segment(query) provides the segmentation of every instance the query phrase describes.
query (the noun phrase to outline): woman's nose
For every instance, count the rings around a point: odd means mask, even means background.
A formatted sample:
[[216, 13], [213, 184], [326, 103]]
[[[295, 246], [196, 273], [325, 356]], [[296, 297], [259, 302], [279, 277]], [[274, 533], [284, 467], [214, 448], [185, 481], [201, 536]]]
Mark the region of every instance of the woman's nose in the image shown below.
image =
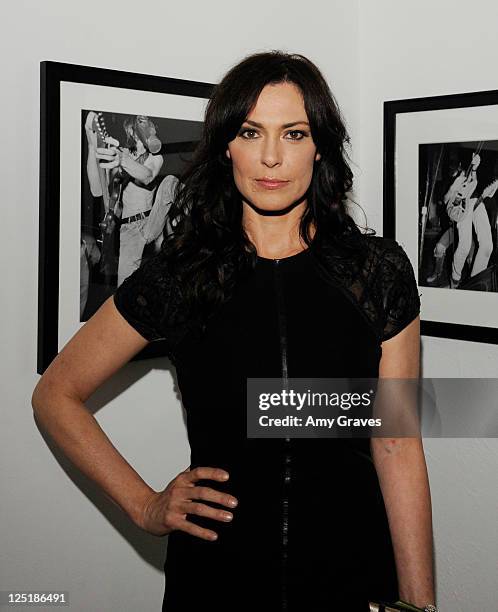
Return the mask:
[[263, 163], [268, 166], [273, 166], [281, 162], [281, 150], [280, 143], [278, 138], [266, 138], [263, 143], [261, 155]]

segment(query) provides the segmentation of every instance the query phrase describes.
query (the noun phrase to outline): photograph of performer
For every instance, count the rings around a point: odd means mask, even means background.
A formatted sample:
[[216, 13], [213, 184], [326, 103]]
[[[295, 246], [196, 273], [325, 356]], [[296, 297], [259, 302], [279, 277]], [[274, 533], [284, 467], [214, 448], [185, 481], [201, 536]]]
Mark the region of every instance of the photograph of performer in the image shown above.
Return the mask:
[[160, 250], [164, 239], [171, 233], [176, 222], [168, 216], [180, 176], [191, 159], [202, 130], [202, 121], [142, 115], [134, 115], [85, 109], [81, 117], [81, 238], [80, 253], [80, 321], [86, 321], [129, 275]]
[[[469, 142], [458, 145], [422, 145], [420, 173], [426, 177], [426, 186], [424, 198], [421, 194], [421, 245], [420, 284], [451, 289], [490, 290], [496, 284], [488, 279], [477, 286], [473, 281], [481, 272], [494, 277], [498, 276], [497, 265], [497, 205], [494, 195], [498, 185], [497, 175], [498, 157], [492, 142], [480, 141], [475, 147], [469, 159]], [[428, 223], [424, 223], [426, 210], [429, 214]], [[486, 164], [480, 165], [483, 158]]]
[[[126, 118], [123, 123], [126, 139], [125, 147], [121, 148], [116, 140], [108, 147], [97, 147], [96, 135], [92, 131], [93, 113], [89, 111], [86, 123], [87, 136], [89, 141], [87, 171], [93, 197], [102, 196], [102, 186], [97, 163], [101, 168], [109, 170], [109, 183], [122, 168], [121, 200], [122, 204], [119, 233], [119, 252], [117, 276], [117, 284], [120, 285], [140, 264], [145, 243], [144, 228], [152, 208], [157, 184], [156, 178], [163, 164], [163, 155], [153, 154], [149, 148], [150, 137], [147, 136], [150, 120], [142, 115]], [[157, 136], [152, 142], [158, 142]], [[159, 140], [159, 150], [161, 145]]]
[[472, 226], [474, 226], [477, 236], [478, 247], [469, 276], [473, 276], [486, 269], [493, 249], [493, 244], [489, 219], [481, 197], [478, 205], [472, 197], [477, 187], [477, 168], [480, 163], [480, 154], [473, 154], [468, 174], [461, 170], [444, 196], [444, 200], [450, 219], [452, 210], [456, 207], [461, 207], [461, 214], [456, 224], [458, 235], [458, 245], [454, 253], [452, 263], [452, 272], [450, 276], [450, 285], [453, 289], [458, 287], [461, 279], [463, 266], [469, 254], [472, 244]]

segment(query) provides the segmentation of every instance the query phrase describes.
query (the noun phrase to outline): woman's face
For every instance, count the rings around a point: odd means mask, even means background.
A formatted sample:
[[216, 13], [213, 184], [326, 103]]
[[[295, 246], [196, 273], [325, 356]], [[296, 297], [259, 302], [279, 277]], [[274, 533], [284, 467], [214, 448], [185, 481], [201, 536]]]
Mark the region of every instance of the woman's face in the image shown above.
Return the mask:
[[[237, 135], [228, 145], [226, 156], [231, 159], [235, 184], [245, 201], [262, 210], [273, 211], [284, 209], [300, 199], [306, 193], [311, 181], [314, 162], [320, 158], [312, 138], [303, 99], [299, 89], [293, 83], [279, 83], [265, 86], [261, 92], [256, 104], [242, 125]], [[279, 183], [264, 182], [263, 178], [284, 181]]]

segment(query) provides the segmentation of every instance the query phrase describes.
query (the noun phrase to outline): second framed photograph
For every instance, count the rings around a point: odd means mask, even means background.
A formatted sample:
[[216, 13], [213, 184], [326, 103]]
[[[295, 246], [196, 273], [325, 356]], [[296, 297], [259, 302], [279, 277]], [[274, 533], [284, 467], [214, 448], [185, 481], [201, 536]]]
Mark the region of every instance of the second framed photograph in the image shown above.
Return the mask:
[[498, 90], [390, 101], [384, 102], [384, 206], [383, 215], [384, 235], [395, 239], [403, 246], [410, 257], [416, 273], [421, 296], [421, 334], [426, 335], [498, 344]]
[[[173, 191], [201, 136], [205, 109], [215, 85], [208, 83], [55, 62], [45, 61], [41, 64], [39, 283], [38, 373], [42, 374], [53, 358], [77, 330], [145, 259], [159, 250], [166, 233], [171, 231], [166, 215], [171, 203]], [[120, 162], [117, 167], [102, 167], [103, 160], [96, 157], [96, 147], [117, 149]], [[148, 345], [135, 359], [166, 355], [161, 340]]]

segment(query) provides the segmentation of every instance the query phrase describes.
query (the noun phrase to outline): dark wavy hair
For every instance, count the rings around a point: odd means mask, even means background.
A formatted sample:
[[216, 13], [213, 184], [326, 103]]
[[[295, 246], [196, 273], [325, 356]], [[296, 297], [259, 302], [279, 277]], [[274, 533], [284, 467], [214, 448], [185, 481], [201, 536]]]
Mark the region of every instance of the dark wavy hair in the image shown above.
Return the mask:
[[[225, 154], [229, 142], [233, 140], [266, 85], [287, 82], [295, 84], [302, 93], [313, 140], [322, 157], [315, 162], [307, 197], [307, 207], [301, 218], [299, 232], [301, 239], [317, 253], [324, 241], [334, 241], [341, 254], [357, 253], [360, 230], [346, 210], [347, 193], [352, 187], [353, 174], [347, 160], [345, 145], [349, 143], [349, 137], [336, 101], [319, 69], [306, 56], [275, 50], [250, 55], [231, 68], [216, 87], [206, 107], [203, 134], [190, 162], [180, 177], [169, 212], [169, 221], [174, 230], [163, 242], [159, 253], [171, 274], [177, 278], [190, 313], [200, 315], [202, 322], [230, 297], [238, 281], [252, 271], [257, 262], [257, 253], [242, 227], [242, 197], [235, 184], [231, 161]], [[310, 237], [312, 223], [316, 229], [315, 236]]]

